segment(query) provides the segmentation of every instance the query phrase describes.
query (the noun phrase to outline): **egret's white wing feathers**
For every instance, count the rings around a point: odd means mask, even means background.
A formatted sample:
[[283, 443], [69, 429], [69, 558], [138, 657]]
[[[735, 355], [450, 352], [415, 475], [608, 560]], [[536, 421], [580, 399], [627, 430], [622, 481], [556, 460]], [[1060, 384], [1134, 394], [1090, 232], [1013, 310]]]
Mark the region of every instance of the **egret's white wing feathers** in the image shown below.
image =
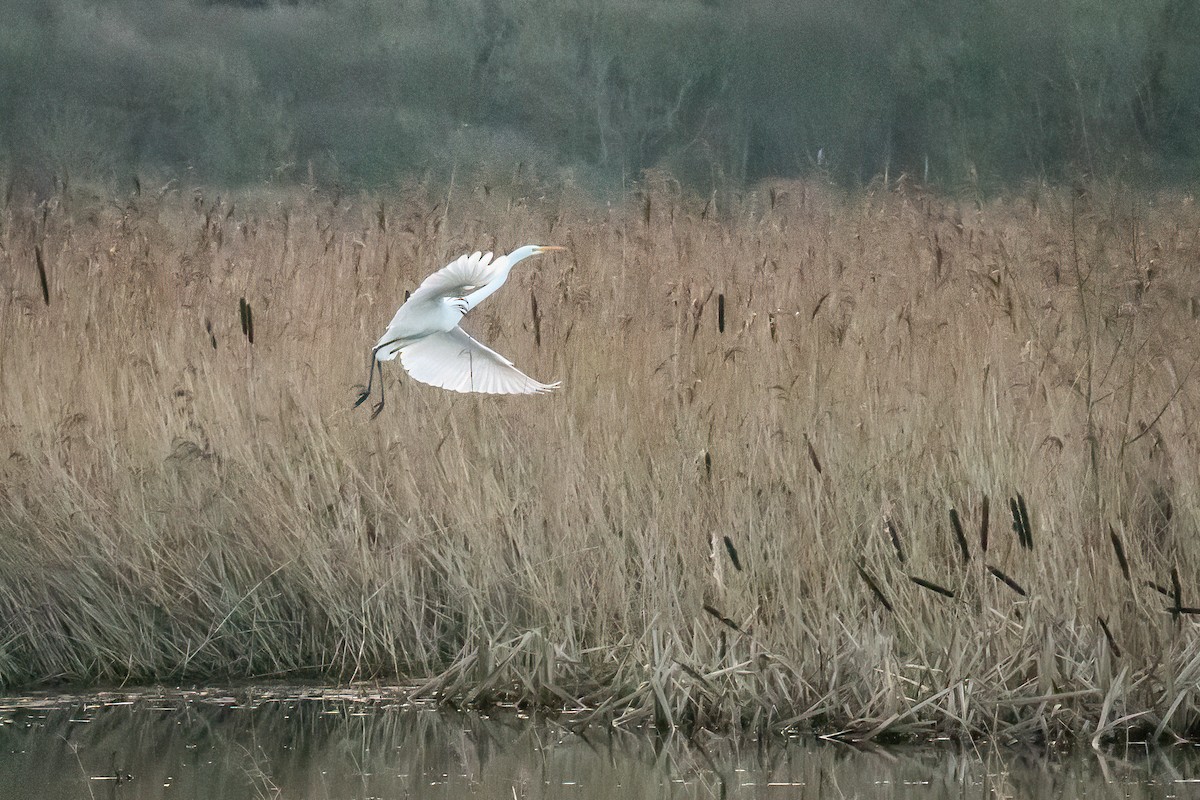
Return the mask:
[[445, 330], [456, 325], [472, 304], [465, 300], [467, 296], [477, 292], [496, 276], [497, 271], [507, 263], [505, 257], [492, 261], [492, 253], [475, 253], [461, 257], [428, 276], [397, 311], [375, 346], [380, 360], [392, 360], [405, 341], [418, 338], [436, 330]]
[[469, 255], [464, 255], [425, 278], [412, 296], [418, 300], [447, 297], [461, 297], [488, 283], [503, 264], [505, 257], [492, 261], [493, 252], [482, 253], [476, 252]]
[[478, 342], [457, 326], [449, 331], [432, 334], [405, 346], [400, 353], [400, 360], [406, 371], [416, 380], [438, 387], [459, 392], [475, 392], [497, 394], [529, 394], [546, 392], [558, 387], [560, 383], [544, 384], [524, 375], [509, 360]]

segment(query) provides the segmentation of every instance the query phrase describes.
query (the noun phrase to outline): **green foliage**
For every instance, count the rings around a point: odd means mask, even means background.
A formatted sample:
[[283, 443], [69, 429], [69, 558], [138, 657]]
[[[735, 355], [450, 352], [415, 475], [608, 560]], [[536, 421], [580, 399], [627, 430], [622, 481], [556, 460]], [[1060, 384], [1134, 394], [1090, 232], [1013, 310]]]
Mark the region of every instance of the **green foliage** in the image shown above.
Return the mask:
[[227, 183], [285, 179], [380, 185], [413, 173], [532, 168], [549, 177], [565, 170], [613, 183], [661, 167], [698, 186], [821, 172], [850, 186], [904, 173], [946, 187], [992, 188], [1027, 180], [1112, 175], [1143, 182], [1186, 181], [1200, 174], [1200, 8], [1196, 0], [1072, 0], [969, 3], [862, 0], [840, 3], [782, 0], [562, 0], [343, 0], [290, 4], [245, 0], [108, 0], [11, 0], [0, 39], [0, 122], [0, 155], [18, 170], [109, 179], [137, 171], [193, 172], [199, 179]]

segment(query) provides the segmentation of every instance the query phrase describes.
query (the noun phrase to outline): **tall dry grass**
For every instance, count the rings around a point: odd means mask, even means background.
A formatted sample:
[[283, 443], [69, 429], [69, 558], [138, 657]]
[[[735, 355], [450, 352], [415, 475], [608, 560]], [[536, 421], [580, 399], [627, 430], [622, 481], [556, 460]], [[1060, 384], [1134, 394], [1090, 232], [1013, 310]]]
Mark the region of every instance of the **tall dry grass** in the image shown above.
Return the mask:
[[[860, 738], [940, 732], [1034, 738], [1194, 735], [1200, 728], [1200, 649], [1193, 606], [1200, 606], [1196, 435], [1200, 216], [1190, 198], [1039, 190], [987, 203], [946, 201], [909, 189], [845, 198], [813, 184], [781, 184], [717, 202], [681, 198], [666, 181], [644, 187], [619, 208], [599, 208], [560, 192], [517, 198], [481, 188], [344, 199], [300, 192], [282, 197], [142, 196], [114, 203], [60, 196], [42, 207], [9, 204], [0, 221], [0, 680], [5, 686], [306, 676], [413, 681], [417, 692], [468, 705], [504, 699], [591, 711], [596, 718], [699, 729], [808, 729]], [[563, 379], [565, 389], [547, 398], [500, 398], [446, 394], [388, 371], [389, 406], [376, 423], [351, 406], [373, 341], [403, 297], [425, 274], [466, 250], [512, 248], [528, 242], [568, 245], [571, 254], [523, 263], [506, 288], [468, 318], [468, 327], [540, 380]]]

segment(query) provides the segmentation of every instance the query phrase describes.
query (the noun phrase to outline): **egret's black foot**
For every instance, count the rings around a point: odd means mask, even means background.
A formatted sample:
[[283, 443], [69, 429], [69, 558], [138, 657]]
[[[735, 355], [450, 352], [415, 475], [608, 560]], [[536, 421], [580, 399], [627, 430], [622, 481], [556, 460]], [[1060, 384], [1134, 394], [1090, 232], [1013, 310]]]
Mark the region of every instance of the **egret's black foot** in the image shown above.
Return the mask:
[[363, 391], [358, 397], [356, 401], [353, 406], [353, 408], [356, 408], [366, 401], [370, 395], [370, 391]]
[[370, 418], [372, 420], [376, 419], [380, 414], [384, 407], [384, 402], [381, 400], [378, 404], [374, 406], [372, 414]]

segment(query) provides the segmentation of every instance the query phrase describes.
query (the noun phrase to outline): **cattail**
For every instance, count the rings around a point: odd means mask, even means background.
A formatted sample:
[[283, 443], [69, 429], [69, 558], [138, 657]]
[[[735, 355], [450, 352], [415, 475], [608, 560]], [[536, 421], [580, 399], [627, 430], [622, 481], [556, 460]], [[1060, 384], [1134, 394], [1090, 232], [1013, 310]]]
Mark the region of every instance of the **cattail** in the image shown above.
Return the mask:
[[805, 433], [804, 436], [810, 460], [819, 475], [822, 473], [822, 465], [818, 457], [814, 447], [807, 433]]
[[1171, 571], [1172, 591], [1172, 598], [1173, 604], [1171, 610], [1172, 614], [1177, 617], [1183, 608], [1182, 603], [1182, 591], [1177, 566], [1173, 566]]
[[1009, 507], [1012, 518], [1012, 529], [1017, 535], [1019, 544], [1023, 546], [1024, 542], [1020, 520], [1020, 513], [1015, 498], [1009, 497]]
[[885, 515], [884, 520], [885, 529], [889, 535], [897, 555], [898, 559], [902, 564], [906, 562], [906, 555], [902, 546], [899, 531], [897, 527], [889, 516]]
[[1145, 581], [1145, 585], [1166, 597], [1172, 600], [1172, 591], [1166, 587], [1151, 580]]
[[719, 333], [724, 333], [725, 329], [725, 297], [723, 293], [719, 293], [718, 296], [718, 329]]
[[733, 565], [737, 571], [742, 571], [742, 567], [740, 561], [738, 553], [730, 537], [727, 535], [723, 537], [726, 550]]
[[533, 326], [535, 343], [535, 347], [540, 348], [541, 343], [540, 328], [540, 316], [538, 304], [534, 291], [531, 289], [530, 293], [531, 305], [531, 311]]
[[242, 332], [250, 344], [254, 344], [254, 332], [252, 310], [250, 305], [242, 296], [239, 301], [239, 309], [241, 321]]
[[894, 609], [875, 581], [860, 562], [856, 566], [858, 573], [874, 595], [887, 611], [894, 613]]
[[737, 632], [741, 633], [740, 627], [730, 619], [721, 614], [716, 608], [708, 604], [704, 604], [701, 608], [726, 626]]
[[958, 544], [961, 552], [963, 562], [967, 564], [970, 560], [969, 548], [962, 525], [957, 512], [955, 508], [950, 508], [949, 513], [951, 524]]
[[810, 320], [815, 318], [825, 301], [830, 295], [830, 292], [826, 292], [817, 302], [813, 308], [810, 316]]
[[1024, 546], [1032, 551], [1033, 547], [1032, 531], [1030, 517], [1026, 503], [1022, 494], [1018, 491], [1017, 496], [1017, 507], [1020, 517], [1024, 540]]
[[1131, 581], [1130, 569], [1123, 546], [1119, 537], [1110, 524], [1109, 526], [1111, 542], [1123, 575], [1126, 581]]
[[955, 595], [953, 591], [921, 578], [913, 576], [909, 576], [910, 581], [921, 587], [946, 597], [953, 599]]
[[982, 500], [981, 511], [980, 539], [981, 551], [986, 554], [988, 547], [989, 506], [989, 498], [985, 494]]
[[1027, 597], [1028, 595], [1025, 589], [1014, 580], [999, 569], [989, 564], [987, 568], [992, 575], [1001, 581], [1020, 596]]
[[38, 271], [42, 293], [45, 305], [49, 306], [50, 303], [47, 274], [44, 261], [42, 246], [38, 243], [35, 247], [35, 254], [36, 266]]
[[768, 312], [768, 320], [770, 336], [772, 341], [777, 341], [777, 322], [775, 312]]
[[705, 477], [710, 479], [712, 470], [712, 459], [711, 452], [706, 450], [704, 456]]
[[1009, 499], [1010, 512], [1013, 520], [1012, 529], [1017, 535], [1020, 546], [1027, 549], [1032, 549], [1032, 541], [1028, 526], [1027, 512], [1023, 500], [1018, 493], [1017, 497]]
[[1117, 658], [1121, 658], [1121, 649], [1117, 644], [1110, 630], [1104, 617], [1098, 617], [1097, 620], [1113, 654]]

